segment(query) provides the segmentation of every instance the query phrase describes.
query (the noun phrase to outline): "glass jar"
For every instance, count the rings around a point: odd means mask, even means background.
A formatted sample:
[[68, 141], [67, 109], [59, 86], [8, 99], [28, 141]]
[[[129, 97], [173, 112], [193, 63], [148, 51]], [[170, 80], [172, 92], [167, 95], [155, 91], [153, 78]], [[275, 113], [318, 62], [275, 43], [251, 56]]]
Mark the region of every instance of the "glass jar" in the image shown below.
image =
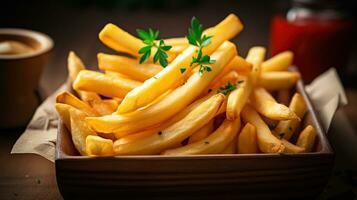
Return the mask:
[[339, 72], [347, 65], [350, 48], [350, 41], [352, 34], [352, 22], [349, 18], [347, 13], [343, 7], [343, 1], [325, 0], [292, 0], [292, 6], [286, 15], [278, 14], [273, 17], [271, 25], [271, 33], [270, 44], [271, 54], [274, 55], [286, 50], [294, 51], [294, 63], [299, 69], [305, 82], [310, 82], [311, 80], [331, 67], [335, 67]]

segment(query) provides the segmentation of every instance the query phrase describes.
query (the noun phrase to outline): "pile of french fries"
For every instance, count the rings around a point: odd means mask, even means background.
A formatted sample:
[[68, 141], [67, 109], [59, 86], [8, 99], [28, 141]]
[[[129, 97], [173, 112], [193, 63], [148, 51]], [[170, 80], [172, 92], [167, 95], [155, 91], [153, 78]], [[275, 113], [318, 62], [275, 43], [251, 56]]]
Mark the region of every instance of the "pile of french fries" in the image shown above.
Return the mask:
[[[288, 106], [278, 102], [270, 92], [292, 90], [300, 77], [299, 73], [288, 71], [293, 59], [292, 52], [283, 52], [265, 61], [266, 48], [262, 47], [252, 47], [245, 58], [237, 54], [236, 45], [228, 41], [242, 31], [243, 26], [237, 16], [231, 14], [218, 24], [205, 30], [204, 34], [213, 36], [211, 43], [202, 51], [216, 61], [210, 65], [212, 71], [199, 74], [197, 67], [189, 67], [191, 59], [197, 52], [197, 47], [190, 45], [185, 38], [166, 39], [165, 43], [172, 46], [168, 53], [169, 65], [165, 68], [151, 62], [139, 64], [138, 51], [144, 45], [141, 40], [112, 24], [107, 24], [99, 34], [100, 40], [109, 47], [128, 56], [98, 53], [98, 67], [103, 72], [86, 70], [84, 64], [74, 52], [69, 53], [68, 62], [69, 80], [75, 93], [63, 92], [57, 96], [55, 107], [62, 121], [71, 133], [74, 146], [81, 155], [98, 156], [131, 155], [157, 155], [236, 154], [275, 153], [297, 153], [313, 151], [316, 135], [314, 128], [310, 125], [301, 128], [300, 123], [308, 109], [300, 93], [294, 94]], [[180, 71], [181, 66], [186, 66], [187, 71]]]

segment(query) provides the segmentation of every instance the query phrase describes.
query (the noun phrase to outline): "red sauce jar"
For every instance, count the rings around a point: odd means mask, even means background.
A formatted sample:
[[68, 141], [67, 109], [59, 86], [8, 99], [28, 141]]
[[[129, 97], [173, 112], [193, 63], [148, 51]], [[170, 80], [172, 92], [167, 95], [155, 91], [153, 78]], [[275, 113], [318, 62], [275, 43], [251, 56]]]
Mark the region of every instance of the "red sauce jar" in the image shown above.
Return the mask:
[[271, 25], [271, 33], [270, 44], [271, 54], [274, 55], [286, 50], [294, 51], [294, 63], [299, 69], [305, 82], [310, 82], [311, 80], [331, 67], [335, 67], [340, 71], [347, 65], [350, 48], [350, 41], [352, 34], [352, 22], [345, 11], [341, 9], [338, 1], [328, 0], [294, 0], [290, 9], [285, 16], [280, 14], [274, 16]]

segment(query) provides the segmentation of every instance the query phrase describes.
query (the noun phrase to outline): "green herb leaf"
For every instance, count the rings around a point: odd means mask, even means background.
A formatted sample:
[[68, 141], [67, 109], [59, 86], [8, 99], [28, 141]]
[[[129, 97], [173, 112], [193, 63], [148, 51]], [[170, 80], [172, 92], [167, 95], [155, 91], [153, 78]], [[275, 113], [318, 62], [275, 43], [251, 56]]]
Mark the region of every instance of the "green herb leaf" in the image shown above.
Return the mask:
[[167, 58], [168, 58], [166, 51], [171, 50], [172, 46], [165, 45], [165, 44], [164, 40], [160, 39], [158, 43], [154, 41], [158, 38], [159, 32], [160, 31], [155, 31], [151, 29], [147, 32], [141, 29], [137, 29], [138, 36], [143, 40], [143, 42], [146, 46], [142, 47], [139, 51], [139, 54], [143, 54], [140, 59], [139, 62], [141, 64], [145, 62], [150, 58], [151, 54], [151, 50], [154, 46], [157, 50], [153, 58], [154, 63], [158, 62], [163, 66], [161, 67], [166, 67], [168, 64]]
[[203, 35], [203, 27], [202, 25], [196, 17], [193, 17], [191, 21], [191, 26], [188, 30], [188, 34], [186, 37], [189, 43], [190, 44], [198, 47], [197, 54], [197, 56], [192, 57], [192, 62], [191, 60], [190, 66], [196, 64], [200, 66], [200, 68], [198, 72], [200, 75], [203, 75], [204, 71], [211, 71], [213, 70], [209, 67], [203, 65], [212, 64], [216, 61], [211, 59], [209, 55], [203, 55], [202, 49], [210, 44], [213, 36], [209, 36]]
[[185, 67], [181, 67], [180, 70], [181, 73], [183, 74], [186, 70], [186, 68]]
[[232, 91], [236, 89], [237, 87], [236, 85], [229, 82], [223, 87], [220, 87], [218, 91], [218, 93], [223, 93], [221, 94], [227, 95]]
[[151, 54], [151, 49], [150, 51], [146, 51], [140, 59], [139, 63], [141, 64], [147, 61], [149, 58]]

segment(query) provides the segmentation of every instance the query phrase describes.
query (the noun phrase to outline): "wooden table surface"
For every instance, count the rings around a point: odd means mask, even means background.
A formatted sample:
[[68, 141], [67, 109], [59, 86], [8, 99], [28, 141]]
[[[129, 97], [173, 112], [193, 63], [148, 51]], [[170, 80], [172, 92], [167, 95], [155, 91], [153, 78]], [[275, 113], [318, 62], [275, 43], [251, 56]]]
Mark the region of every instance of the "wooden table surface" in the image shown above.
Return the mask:
[[[101, 44], [97, 38], [98, 31], [108, 22], [114, 22], [133, 34], [136, 27], [153, 27], [159, 29], [163, 36], [177, 36], [185, 34], [189, 19], [194, 15], [200, 18], [206, 26], [212, 25], [231, 12], [237, 13], [242, 19], [246, 26], [246, 30], [234, 41], [239, 44], [239, 51], [244, 55], [251, 45], [268, 45], [269, 18], [273, 12], [272, 5], [268, 3], [250, 3], [239, 1], [227, 1], [214, 6], [210, 3], [201, 4], [197, 3], [190, 7], [184, 6], [177, 9], [155, 10], [140, 9], [134, 11], [98, 8], [92, 5], [85, 7], [78, 7], [59, 4], [48, 6], [45, 12], [39, 3], [30, 5], [25, 3], [20, 5], [14, 10], [12, 5], [4, 5], [5, 9], [0, 15], [0, 27], [19, 27], [37, 30], [48, 34], [55, 40], [55, 47], [50, 61], [42, 76], [40, 87], [46, 95], [51, 94], [67, 77], [66, 64], [66, 57], [69, 50], [75, 50], [88, 66], [92, 69], [96, 64], [96, 52], [112, 52]], [[62, 199], [57, 187], [54, 164], [39, 156], [33, 155], [10, 155], [11, 148], [23, 130], [0, 130], [0, 199]], [[350, 103], [344, 109], [353, 125], [357, 130], [357, 90], [349, 87], [346, 92]], [[254, 18], [251, 16], [251, 7], [255, 7]], [[32, 9], [27, 9], [29, 5]]]

